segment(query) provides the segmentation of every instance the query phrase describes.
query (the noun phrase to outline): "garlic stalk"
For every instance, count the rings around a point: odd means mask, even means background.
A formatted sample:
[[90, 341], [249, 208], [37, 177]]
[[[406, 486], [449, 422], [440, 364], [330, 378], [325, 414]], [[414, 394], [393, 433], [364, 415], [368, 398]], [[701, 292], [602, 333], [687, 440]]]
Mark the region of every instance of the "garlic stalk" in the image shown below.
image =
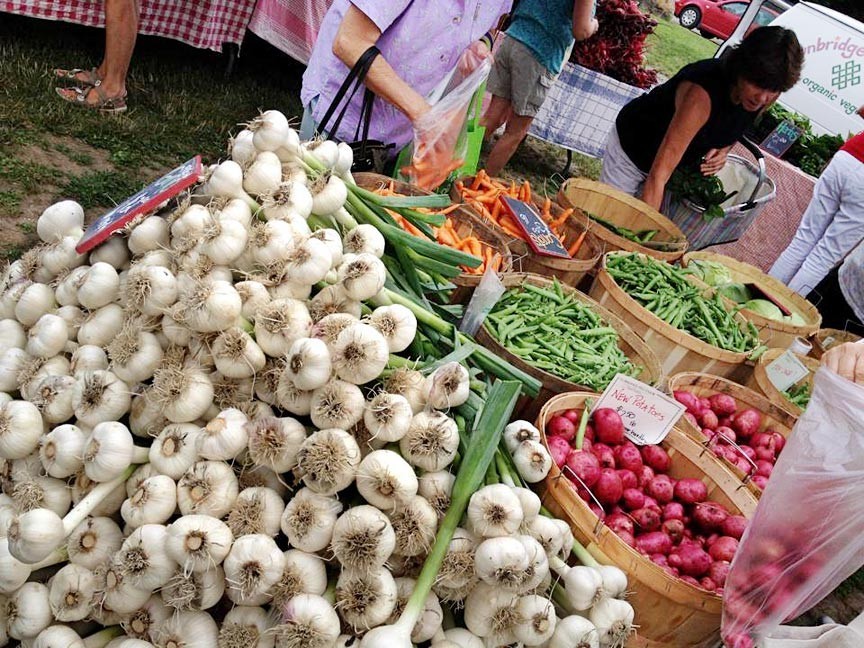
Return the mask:
[[332, 378], [328, 383], [312, 392], [310, 417], [314, 425], [320, 429], [335, 428], [346, 430], [351, 428], [363, 418], [365, 403], [361, 390], [355, 384]]
[[28, 456], [37, 449], [43, 430], [43, 423], [41, 414], [36, 406], [26, 400], [12, 400], [0, 406], [0, 457], [7, 459], [20, 459]]
[[278, 646], [302, 646], [306, 648], [329, 648], [334, 645], [339, 635], [340, 625], [340, 620], [331, 604], [321, 596], [310, 594], [301, 594], [289, 600], [283, 611], [283, 623], [274, 627], [272, 631]]
[[100, 423], [117, 421], [124, 416], [129, 409], [131, 402], [131, 395], [129, 386], [112, 372], [102, 370], [81, 373], [76, 379], [76, 384], [73, 390], [72, 404], [75, 415], [79, 422], [89, 426], [95, 426]]
[[95, 593], [97, 584], [95, 576], [89, 569], [75, 564], [68, 564], [59, 570], [49, 581], [49, 601], [54, 618], [58, 621], [65, 622], [81, 621], [89, 615], [92, 599]]
[[260, 151], [244, 171], [243, 189], [251, 195], [260, 197], [268, 194], [277, 189], [282, 180], [282, 163], [278, 156], [271, 151]]
[[343, 259], [343, 263], [338, 270], [339, 281], [347, 296], [358, 301], [363, 301], [371, 298], [378, 294], [383, 287], [386, 279], [386, 269], [382, 261], [374, 255], [369, 253], [361, 253], [347, 260]]
[[438, 524], [438, 517], [436, 511], [428, 501], [419, 495], [415, 495], [388, 514], [396, 536], [396, 546], [394, 550], [399, 555], [409, 557], [425, 556], [431, 548], [434, 542]]
[[398, 353], [406, 349], [412, 342], [416, 334], [417, 323], [416, 316], [407, 308], [398, 304], [382, 306], [375, 309], [369, 318], [369, 324], [383, 335], [391, 353]]
[[600, 648], [600, 644], [598, 630], [591, 621], [581, 615], [571, 615], [559, 620], [556, 625], [555, 630], [549, 642], [549, 648]]
[[160, 590], [161, 598], [168, 607], [175, 611], [206, 610], [211, 608], [219, 602], [224, 592], [225, 586], [225, 576], [221, 567], [212, 567], [207, 570], [188, 574], [179, 566], [174, 574]]
[[274, 633], [270, 631], [274, 624], [272, 617], [262, 607], [244, 606], [237, 606], [227, 613], [220, 627], [218, 644], [219, 648], [275, 648], [275, 638]]
[[356, 482], [358, 491], [368, 503], [382, 510], [392, 510], [406, 503], [417, 494], [418, 481], [413, 469], [398, 453], [384, 449], [373, 451], [363, 458], [358, 467], [356, 475]]
[[356, 440], [344, 430], [335, 428], [317, 430], [303, 442], [298, 452], [296, 473], [302, 478], [305, 485], [313, 491], [323, 495], [333, 495], [346, 488], [354, 481], [357, 468], [361, 460], [361, 452]]
[[104, 482], [113, 480], [127, 470], [130, 465], [148, 462], [149, 448], [135, 447], [131, 433], [126, 426], [118, 422], [109, 421], [96, 424], [88, 437], [84, 447], [83, 461], [85, 474], [93, 481]]
[[513, 453], [513, 462], [521, 477], [528, 483], [536, 483], [545, 479], [551, 469], [552, 461], [551, 455], [546, 449], [544, 445], [536, 441], [523, 441], [516, 449]]
[[259, 204], [243, 190], [243, 171], [241, 166], [233, 160], [225, 160], [210, 172], [207, 180], [201, 188], [202, 193], [216, 197], [234, 198], [239, 199], [246, 203], [254, 213], [260, 209]]
[[199, 461], [182, 476], [177, 485], [177, 494], [178, 506], [182, 515], [187, 515], [192, 513], [208, 515], [219, 518], [228, 514], [237, 498], [239, 490], [236, 476], [230, 466], [220, 461]]
[[482, 488], [472, 495], [467, 511], [467, 515], [472, 528], [476, 533], [485, 538], [508, 536], [516, 533], [522, 523], [524, 514], [519, 499], [509, 486], [502, 484], [492, 484]]
[[592, 607], [587, 618], [596, 626], [601, 646], [624, 646], [633, 631], [634, 610], [631, 605], [625, 601], [613, 598], [603, 598]]
[[420, 412], [414, 416], [407, 432], [399, 441], [400, 452], [410, 464], [427, 471], [436, 471], [444, 468], [452, 463], [458, 449], [459, 437], [458, 427], [455, 421], [439, 411], [433, 410], [426, 412]]
[[197, 439], [201, 429], [193, 424], [167, 424], [154, 440], [149, 450], [148, 456], [151, 466], [160, 473], [169, 477], [174, 480], [179, 480], [188, 469], [198, 460], [199, 456], [197, 449], [198, 444]]
[[111, 519], [107, 517], [88, 517], [81, 522], [70, 534], [66, 542], [66, 549], [70, 563], [79, 565], [92, 571], [109, 560], [111, 556], [119, 550], [123, 541], [123, 534], [118, 525]]
[[235, 408], [224, 409], [206, 425], [197, 435], [198, 453], [203, 459], [228, 461], [235, 458], [246, 448], [248, 441], [248, 435], [245, 428], [248, 418], [243, 412]]
[[49, 599], [49, 590], [45, 585], [35, 582], [28, 582], [23, 585], [14, 593], [10, 596], [6, 604], [6, 626], [10, 638], [21, 640], [33, 639], [41, 632], [50, 625], [53, 619]]
[[386, 366], [389, 359], [389, 352], [386, 340], [376, 329], [366, 324], [358, 323], [348, 327], [339, 334], [332, 346], [332, 364], [338, 379], [355, 384], [364, 384], [379, 377]]
[[79, 230], [83, 230], [84, 224], [84, 211], [80, 204], [72, 200], [64, 200], [52, 204], [41, 213], [36, 222], [36, 232], [40, 239], [47, 243], [52, 243], [60, 240], [64, 237]]
[[345, 569], [367, 571], [383, 565], [393, 552], [396, 540], [392, 525], [387, 517], [377, 508], [367, 505], [361, 505], [350, 508], [339, 517], [334, 526], [330, 547], [333, 554], [340, 562]]
[[261, 605], [269, 600], [269, 590], [281, 579], [285, 560], [284, 555], [272, 538], [262, 534], [252, 534], [240, 537], [235, 540], [223, 563], [227, 586], [226, 593], [235, 604], [252, 605]]
[[206, 515], [188, 514], [182, 516], [168, 526], [166, 540], [166, 553], [185, 570], [196, 572], [206, 570], [221, 564], [230, 550], [234, 539], [229, 526], [217, 518]]
[[385, 623], [394, 610], [398, 597], [395, 579], [385, 567], [374, 567], [366, 571], [343, 570], [338, 578], [336, 588], [336, 605], [344, 622], [356, 633]]
[[130, 528], [134, 529], [146, 524], [164, 524], [174, 513], [177, 505], [176, 486], [173, 479], [165, 475], [155, 475], [143, 481], [132, 496], [125, 500], [121, 508], [121, 516]]
[[296, 466], [299, 449], [306, 438], [306, 431], [303, 425], [294, 419], [286, 418], [265, 417], [253, 420], [246, 424], [246, 430], [248, 434], [248, 445], [250, 458], [258, 465], [267, 467], [278, 473], [283, 473], [292, 469]]
[[283, 504], [282, 499], [278, 493], [268, 487], [251, 487], [241, 490], [227, 518], [227, 523], [235, 537], [252, 534], [261, 534], [274, 537], [280, 532], [280, 521], [283, 511]]
[[22, 514], [13, 519], [8, 531], [9, 553], [22, 562], [33, 564], [47, 558], [91, 512], [102, 500], [130, 476], [134, 468], [130, 467], [112, 480], [99, 484], [68, 513], [61, 519], [57, 514], [45, 509], [35, 509]]
[[167, 648], [181, 647], [186, 648], [212, 648], [218, 644], [218, 625], [208, 613], [201, 611], [179, 611], [157, 627], [153, 633], [157, 640], [158, 645]]
[[470, 391], [470, 377], [466, 368], [458, 362], [450, 362], [439, 367], [425, 379], [426, 397], [428, 405], [436, 409], [447, 409], [460, 406], [467, 401]]

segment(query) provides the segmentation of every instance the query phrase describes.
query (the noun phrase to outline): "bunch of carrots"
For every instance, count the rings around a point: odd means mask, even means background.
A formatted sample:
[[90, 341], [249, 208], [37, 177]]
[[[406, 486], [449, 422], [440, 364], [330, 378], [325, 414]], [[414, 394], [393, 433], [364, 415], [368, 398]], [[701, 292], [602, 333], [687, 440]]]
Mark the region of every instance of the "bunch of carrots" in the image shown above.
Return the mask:
[[[485, 170], [480, 169], [468, 185], [459, 180], [454, 184], [465, 202], [487, 220], [503, 229], [509, 235], [526, 241], [526, 237], [520, 226], [510, 214], [501, 198], [505, 195], [532, 205], [532, 190], [529, 182], [525, 181], [520, 185], [512, 180], [509, 185], [487, 174]], [[575, 256], [583, 243], [587, 230], [583, 230], [573, 241], [567, 242], [567, 233], [564, 226], [574, 210], [572, 208], [563, 210], [558, 216], [552, 214], [552, 201], [546, 196], [540, 209], [540, 216], [567, 249], [571, 257]]]
[[[460, 207], [458, 203], [439, 210], [416, 208], [417, 212], [447, 216], [443, 226], [431, 228], [434, 233], [439, 244], [471, 254], [483, 260], [482, 264], [474, 268], [461, 267], [466, 273], [471, 274], [482, 275], [488, 267], [497, 272], [500, 268], [502, 259], [497, 250], [474, 235], [466, 235], [462, 236], [458, 233], [456, 225], [449, 214]], [[425, 237], [424, 233], [395, 211], [387, 210], [395, 222], [408, 232], [419, 237]], [[395, 192], [393, 180], [388, 186], [380, 186], [373, 190], [380, 195], [399, 195]]]

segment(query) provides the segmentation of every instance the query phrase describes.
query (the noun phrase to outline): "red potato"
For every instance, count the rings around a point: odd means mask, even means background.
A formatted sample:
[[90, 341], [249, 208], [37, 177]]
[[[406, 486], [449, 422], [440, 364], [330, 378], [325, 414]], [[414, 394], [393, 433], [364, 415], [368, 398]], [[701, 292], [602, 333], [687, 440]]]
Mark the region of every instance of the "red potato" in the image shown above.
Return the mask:
[[711, 440], [716, 436], [716, 434], [715, 430], [707, 428], [702, 428], [701, 431], [702, 434], [706, 439]]
[[678, 570], [680, 569], [682, 562], [681, 558], [676, 548], [676, 551], [672, 552], [668, 555], [667, 559], [669, 566]]
[[706, 531], [712, 532], [720, 529], [723, 523], [729, 516], [728, 511], [721, 505], [715, 502], [703, 502], [696, 505], [693, 510], [693, 517], [695, 522], [698, 526]]
[[586, 426], [584, 439], [593, 443], [595, 441], [596, 435], [593, 427], [589, 422]]
[[775, 450], [778, 455], [781, 452], [785, 445], [786, 439], [781, 433], [776, 431], [772, 429], [767, 429], [766, 433], [771, 435], [774, 440], [775, 444]]
[[658, 514], [662, 514], [662, 509], [657, 500], [650, 496], [646, 495], [645, 498], [645, 503], [644, 508], [650, 508], [656, 510]]
[[684, 529], [685, 529], [683, 520], [679, 519], [670, 519], [664, 521], [661, 526], [661, 531], [669, 536], [673, 543], [679, 543], [684, 537]]
[[582, 414], [582, 410], [576, 409], [569, 409], [565, 410], [560, 414], [570, 420], [571, 422], [578, 426], [581, 420]]
[[716, 434], [720, 437], [721, 442], [732, 443], [737, 442], [737, 436], [735, 432], [732, 428], [722, 426], [718, 426], [715, 430]]
[[720, 536], [709, 546], [708, 553], [714, 561], [727, 561], [731, 562], [738, 547], [738, 540], [729, 536]]
[[708, 576], [703, 576], [700, 580], [699, 578], [700, 587], [705, 590], [713, 592], [717, 589], [717, 585], [715, 581]]
[[731, 565], [731, 563], [727, 561], [714, 561], [709, 569], [708, 576], [715, 582], [718, 587], [724, 587]]
[[637, 477], [635, 473], [629, 470], [618, 468], [616, 471], [621, 479], [622, 480], [622, 484], [625, 489], [632, 488], [637, 488], [639, 485]]
[[720, 529], [724, 536], [728, 536], [740, 540], [747, 526], [747, 520], [744, 516], [738, 515], [731, 515], [722, 522]]
[[684, 521], [685, 511], [683, 504], [673, 501], [664, 505], [662, 509], [662, 516], [664, 521], [675, 519]]
[[645, 487], [646, 494], [657, 500], [658, 504], [664, 504], [669, 502], [673, 499], [674, 493], [674, 487], [671, 479], [666, 475], [656, 475]]
[[683, 574], [698, 578], [706, 574], [710, 568], [712, 561], [710, 555], [702, 549], [692, 546], [687, 545], [678, 548], [677, 552], [681, 560], [681, 565], [679, 568]]
[[573, 478], [573, 473], [581, 479], [585, 486], [589, 488], [595, 485], [600, 478], [601, 468], [599, 461], [595, 455], [588, 452], [574, 450], [568, 455], [566, 464], [571, 472], [564, 471], [574, 484], [579, 485], [579, 481]]
[[622, 495], [622, 500], [624, 508], [628, 510], [633, 510], [641, 508], [644, 506], [645, 499], [645, 495], [641, 490], [634, 488], [625, 488]]
[[772, 447], [763, 446], [755, 447], [754, 454], [754, 459], [757, 460], [767, 461], [772, 463], [776, 461], [776, 453]]
[[756, 451], [751, 446], [744, 444], [740, 444], [739, 448], [743, 454], [753, 461], [757, 460]]
[[592, 501], [589, 503], [589, 507], [594, 514], [601, 520], [605, 519], [606, 515], [602, 508]]
[[712, 395], [709, 399], [710, 406], [717, 416], [728, 416], [734, 414], [737, 409], [736, 400], [727, 394], [719, 393]]
[[763, 460], [756, 460], [756, 475], [761, 475], [766, 477], [766, 478], [770, 477], [774, 464], [771, 462]]
[[666, 555], [661, 553], [656, 553], [649, 556], [650, 560], [656, 564], [662, 567], [668, 567], [668, 560]]
[[761, 475], [756, 474], [751, 477], [751, 482], [757, 487], [761, 490], [764, 490], [767, 485], [768, 481], [768, 477]]
[[660, 530], [639, 535], [636, 539], [636, 546], [637, 550], [646, 555], [657, 554], [669, 554], [673, 547], [672, 539]]
[[689, 421], [692, 425], [696, 427], [700, 427], [697, 419], [695, 415], [689, 411], [684, 412], [684, 418]]
[[723, 638], [725, 648], [755, 648], [755, 644], [752, 638], [745, 633], [735, 633]]
[[613, 468], [603, 468], [601, 472], [600, 476], [593, 488], [593, 491], [598, 500], [605, 505], [614, 505], [620, 500], [623, 494], [623, 486], [620, 478]]
[[719, 426], [729, 427], [731, 426], [732, 416], [722, 416], [718, 418]]
[[623, 422], [619, 414], [614, 410], [610, 408], [598, 408], [592, 414], [592, 421], [596, 437], [601, 442], [608, 445], [618, 445], [625, 441], [624, 427]]
[[733, 418], [731, 426], [740, 437], [745, 439], [749, 438], [758, 431], [762, 423], [762, 415], [757, 411], [751, 408], [749, 408], [736, 413]]
[[700, 415], [697, 418], [700, 424], [703, 428], [714, 429], [718, 428], [719, 422], [717, 415], [710, 408], [702, 411]]
[[663, 473], [668, 471], [671, 465], [671, 460], [668, 454], [663, 448], [657, 445], [646, 445], [641, 448], [643, 462], [657, 473]]
[[654, 478], [655, 474], [654, 470], [650, 467], [646, 465], [643, 465], [642, 469], [636, 474], [638, 486], [643, 487], [652, 479]]
[[699, 397], [699, 402], [701, 409], [710, 409], [711, 407], [710, 399], [706, 397]]
[[637, 547], [636, 544], [635, 538], [632, 532], [621, 531], [615, 533], [624, 543], [633, 548]]
[[631, 514], [636, 528], [641, 532], [646, 532], [657, 531], [661, 525], [661, 518], [660, 514], [657, 510], [650, 508], [635, 509]]
[[753, 470], [753, 464], [745, 458], [739, 455], [738, 455], [734, 461], [734, 465], [742, 472], [746, 475], [752, 474]]
[[626, 532], [630, 534], [634, 534], [634, 521], [627, 515], [623, 513], [611, 513], [606, 516], [605, 523], [613, 532], [620, 536], [622, 531]]
[[694, 414], [701, 410], [702, 408], [698, 398], [693, 393], [682, 390], [673, 391], [673, 397], [684, 406], [689, 413]]
[[615, 468], [615, 462], [612, 448], [605, 444], [600, 442], [594, 442], [591, 448], [591, 452], [598, 458], [601, 468]]
[[690, 584], [697, 588], [701, 588], [700, 582], [695, 578], [688, 575], [678, 576], [681, 580]]
[[708, 496], [707, 486], [701, 480], [693, 478], [682, 478], [676, 483], [674, 489], [674, 498], [684, 504], [696, 504], [705, 501]]
[[614, 448], [613, 454], [617, 468], [622, 469], [629, 470], [635, 473], [639, 471], [643, 465], [643, 461], [640, 453], [637, 447], [630, 442], [627, 442]]
[[571, 449], [568, 441], [562, 437], [558, 436], [547, 437], [547, 442], [551, 456], [556, 465], [560, 468], [566, 464]]
[[555, 436], [559, 436], [570, 442], [575, 436], [577, 430], [576, 425], [570, 419], [563, 415], [555, 414], [549, 420], [546, 425], [546, 431], [547, 435]]

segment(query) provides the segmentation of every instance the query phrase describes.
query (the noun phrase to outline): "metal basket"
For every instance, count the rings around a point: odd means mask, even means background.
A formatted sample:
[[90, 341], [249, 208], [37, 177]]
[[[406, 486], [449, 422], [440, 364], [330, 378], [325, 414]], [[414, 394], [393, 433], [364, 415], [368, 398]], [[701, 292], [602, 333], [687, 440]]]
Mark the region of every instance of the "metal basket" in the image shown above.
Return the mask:
[[765, 205], [776, 197], [776, 187], [773, 181], [767, 176], [764, 157], [760, 149], [750, 142], [742, 139], [742, 143], [755, 158], [755, 164], [741, 156], [730, 154], [727, 159], [727, 165], [737, 165], [743, 174], [748, 176], [756, 183], [745, 199], [741, 190], [722, 205], [724, 216], [709, 220], [704, 219], [705, 208], [695, 204], [688, 200], [676, 197], [667, 192], [660, 211], [672, 220], [685, 234], [692, 251], [719, 244], [732, 242], [739, 239], [761, 212]]

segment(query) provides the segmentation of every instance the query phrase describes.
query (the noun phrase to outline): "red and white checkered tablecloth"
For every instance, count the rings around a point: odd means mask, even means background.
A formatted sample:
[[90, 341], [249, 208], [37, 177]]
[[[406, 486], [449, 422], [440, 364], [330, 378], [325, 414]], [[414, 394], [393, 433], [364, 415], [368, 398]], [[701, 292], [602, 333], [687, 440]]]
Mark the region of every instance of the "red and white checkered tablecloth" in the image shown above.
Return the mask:
[[[255, 0], [141, 0], [139, 33], [176, 39], [194, 47], [221, 52], [224, 43], [241, 44], [255, 6]], [[103, 0], [65, 0], [61, 2], [46, 0], [0, 0], [0, 11], [38, 18], [64, 21], [94, 27], [104, 27]]]
[[[791, 241], [800, 223], [803, 214], [812, 196], [815, 179], [792, 165], [769, 154], [765, 154], [766, 168], [767, 175], [776, 183], [776, 198], [765, 206], [757, 217], [739, 240], [733, 243], [709, 247], [709, 251], [721, 253], [751, 264], [767, 272]], [[748, 159], [753, 157], [739, 144], [734, 147], [732, 152]]]
[[320, 25], [333, 0], [258, 0], [249, 25], [249, 30], [293, 58], [305, 64], [309, 61]]

